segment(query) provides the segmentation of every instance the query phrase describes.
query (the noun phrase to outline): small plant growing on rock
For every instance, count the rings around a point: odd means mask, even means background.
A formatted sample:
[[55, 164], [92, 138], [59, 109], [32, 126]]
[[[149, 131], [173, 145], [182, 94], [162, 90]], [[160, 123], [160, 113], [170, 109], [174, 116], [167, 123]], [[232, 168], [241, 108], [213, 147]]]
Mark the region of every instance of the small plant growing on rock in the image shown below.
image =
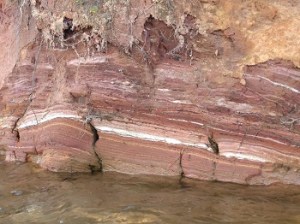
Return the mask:
[[80, 4], [80, 5], [83, 4], [83, 0], [75, 0], [75, 3]]
[[90, 7], [89, 11], [91, 15], [92, 14], [96, 14], [99, 10], [98, 6], [94, 6]]

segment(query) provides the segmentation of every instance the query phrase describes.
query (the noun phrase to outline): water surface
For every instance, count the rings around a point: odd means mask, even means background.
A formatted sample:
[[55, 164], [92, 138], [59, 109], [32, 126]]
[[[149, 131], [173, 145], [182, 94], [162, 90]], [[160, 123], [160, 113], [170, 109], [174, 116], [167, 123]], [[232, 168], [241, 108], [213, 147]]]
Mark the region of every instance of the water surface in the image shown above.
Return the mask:
[[0, 223], [14, 224], [21, 223], [31, 224], [50, 223], [66, 224], [123, 223], [208, 223], [270, 223], [274, 224], [295, 223], [300, 223], [300, 186], [276, 185], [265, 187], [259, 186], [246, 186], [213, 182], [206, 182], [184, 179], [180, 181], [176, 178], [149, 176], [135, 176], [112, 173], [98, 174], [94, 175], [88, 174], [59, 174], [47, 172], [28, 164], [11, 164], [0, 162]]

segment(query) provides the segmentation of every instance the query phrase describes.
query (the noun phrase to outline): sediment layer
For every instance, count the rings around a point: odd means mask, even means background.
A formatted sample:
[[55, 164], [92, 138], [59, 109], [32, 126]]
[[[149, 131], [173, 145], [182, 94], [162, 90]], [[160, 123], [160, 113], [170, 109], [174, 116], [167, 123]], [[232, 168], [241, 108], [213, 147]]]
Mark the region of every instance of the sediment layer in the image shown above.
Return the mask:
[[50, 171], [69, 172], [117, 171], [122, 173], [166, 175], [249, 184], [269, 184], [279, 182], [300, 185], [300, 121], [299, 104], [300, 100], [299, 33], [300, 22], [296, 18], [299, 12], [293, 2], [283, 3], [279, 1], [238, 1], [137, 1], [138, 3], [115, 1], [96, 2], [66, 1], [70, 11], [62, 11], [58, 1], [23, 1], [21, 5], [1, 3], [1, 30], [8, 29], [7, 34], [1, 34], [1, 58], [12, 56], [5, 61], [0, 76], [0, 144], [7, 161], [31, 161]]

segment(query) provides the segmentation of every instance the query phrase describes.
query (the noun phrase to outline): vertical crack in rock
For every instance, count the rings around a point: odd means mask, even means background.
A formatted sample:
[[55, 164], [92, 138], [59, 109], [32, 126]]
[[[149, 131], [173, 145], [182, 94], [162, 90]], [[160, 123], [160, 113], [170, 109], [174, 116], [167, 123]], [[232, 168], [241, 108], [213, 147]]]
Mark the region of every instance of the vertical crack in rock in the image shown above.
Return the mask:
[[208, 136], [209, 146], [216, 155], [220, 154], [219, 153], [219, 148], [218, 144], [214, 138], [212, 133], [211, 136]]
[[180, 152], [179, 156], [175, 161], [170, 164], [169, 168], [170, 168], [174, 165], [176, 165], [178, 161], [179, 169], [180, 169], [179, 172], [180, 177], [179, 178], [179, 185], [183, 186], [185, 184], [182, 181], [185, 176], [182, 164], [183, 155], [185, 150], [183, 149], [181, 149]]
[[16, 135], [17, 141], [18, 143], [20, 140], [20, 134], [17, 128], [18, 123], [21, 118], [21, 117], [17, 119], [14, 123], [14, 124], [12, 128], [12, 133]]
[[28, 108], [29, 108], [32, 101], [31, 98], [31, 93], [28, 98], [29, 98], [28, 103], [21, 116], [18, 118], [17, 119], [14, 123], [12, 128], [12, 132], [14, 135], [14, 133], [16, 134], [17, 142], [21, 141], [20, 140], [20, 135], [19, 131], [17, 127], [18, 126], [18, 122], [23, 118], [28, 110]]
[[91, 173], [95, 173], [94, 172], [98, 171], [102, 172], [102, 161], [101, 157], [96, 151], [95, 146], [96, 148], [96, 143], [99, 139], [99, 136], [97, 130], [91, 123], [92, 122], [88, 122], [89, 125], [93, 134], [93, 139], [92, 146], [95, 156], [97, 159], [98, 160], [99, 168], [96, 167], [92, 165], [89, 165], [91, 172]]
[[186, 186], [185, 185], [183, 181], [184, 175], [185, 177], [184, 171], [182, 166], [182, 162], [184, 150], [183, 148], [181, 151], [180, 149], [179, 162], [180, 172], [179, 185], [182, 187]]
[[180, 171], [180, 178], [181, 180], [184, 176], [184, 173], [182, 165], [182, 161], [184, 150], [181, 150], [180, 153], [179, 161]]
[[[31, 79], [32, 85], [32, 90], [30, 94], [28, 96], [28, 102], [26, 107], [20, 117], [15, 121], [13, 126], [12, 129], [12, 133], [14, 133], [16, 134], [17, 142], [21, 141], [20, 140], [20, 135], [18, 129], [17, 130], [18, 123], [25, 115], [27, 112], [30, 106], [32, 101], [33, 101], [33, 97], [36, 91], [35, 86], [36, 88], [36, 81], [35, 79], [37, 66], [39, 57], [43, 42], [43, 40], [41, 40], [39, 46], [38, 50], [37, 50], [34, 62], [34, 67], [32, 73], [32, 81]], [[33, 112], [36, 119], [37, 121], [37, 118], [34, 112]]]
[[[217, 155], [219, 155], [219, 146], [215, 139], [214, 138], [212, 133], [209, 137], [208, 135], [208, 140], [209, 144], [208, 145], [211, 149], [214, 154], [216, 154], [216, 159], [218, 158]], [[212, 179], [215, 180], [216, 178], [215, 179], [215, 174], [217, 163], [214, 159], [212, 166]]]
[[217, 165], [216, 161], [213, 161], [212, 168], [212, 180], [216, 180], [215, 176], [216, 166]]
[[[35, 86], [36, 88], [36, 71], [39, 58], [43, 43], [43, 39], [41, 39], [40, 42], [38, 49], [35, 56], [34, 67], [32, 73], [32, 92], [29, 97], [30, 97], [31, 100], [31, 96], [36, 92]], [[40, 32], [40, 39], [42, 35]]]

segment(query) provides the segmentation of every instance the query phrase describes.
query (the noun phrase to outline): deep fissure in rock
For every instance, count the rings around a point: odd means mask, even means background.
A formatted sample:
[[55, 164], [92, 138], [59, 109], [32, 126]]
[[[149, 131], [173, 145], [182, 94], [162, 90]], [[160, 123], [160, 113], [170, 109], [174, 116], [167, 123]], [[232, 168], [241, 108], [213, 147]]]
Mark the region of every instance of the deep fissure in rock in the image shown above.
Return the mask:
[[93, 141], [92, 146], [95, 147], [96, 143], [99, 139], [99, 136], [97, 132], [97, 129], [89, 122], [90, 127], [92, 132], [93, 132]]
[[19, 121], [21, 118], [18, 118], [15, 122], [12, 129], [12, 133], [16, 135], [17, 141], [18, 143], [20, 140], [20, 134], [17, 128], [17, 125]]
[[219, 148], [218, 144], [214, 138], [212, 134], [211, 136], [208, 136], [209, 145], [213, 151], [214, 153], [218, 155], [219, 153]]
[[102, 161], [101, 157], [96, 151], [95, 146], [96, 148], [96, 143], [99, 139], [99, 136], [97, 130], [93, 125], [93, 124], [90, 123], [92, 122], [88, 122], [89, 125], [93, 134], [93, 138], [92, 147], [95, 155], [98, 161], [99, 167], [100, 168], [98, 168], [93, 165], [89, 165], [89, 167], [91, 171], [91, 173], [98, 172], [96, 171], [102, 172]]
[[179, 164], [181, 170], [180, 173], [180, 178], [182, 179], [184, 177], [184, 173], [182, 165], [182, 160], [184, 151], [182, 150], [180, 151]]

